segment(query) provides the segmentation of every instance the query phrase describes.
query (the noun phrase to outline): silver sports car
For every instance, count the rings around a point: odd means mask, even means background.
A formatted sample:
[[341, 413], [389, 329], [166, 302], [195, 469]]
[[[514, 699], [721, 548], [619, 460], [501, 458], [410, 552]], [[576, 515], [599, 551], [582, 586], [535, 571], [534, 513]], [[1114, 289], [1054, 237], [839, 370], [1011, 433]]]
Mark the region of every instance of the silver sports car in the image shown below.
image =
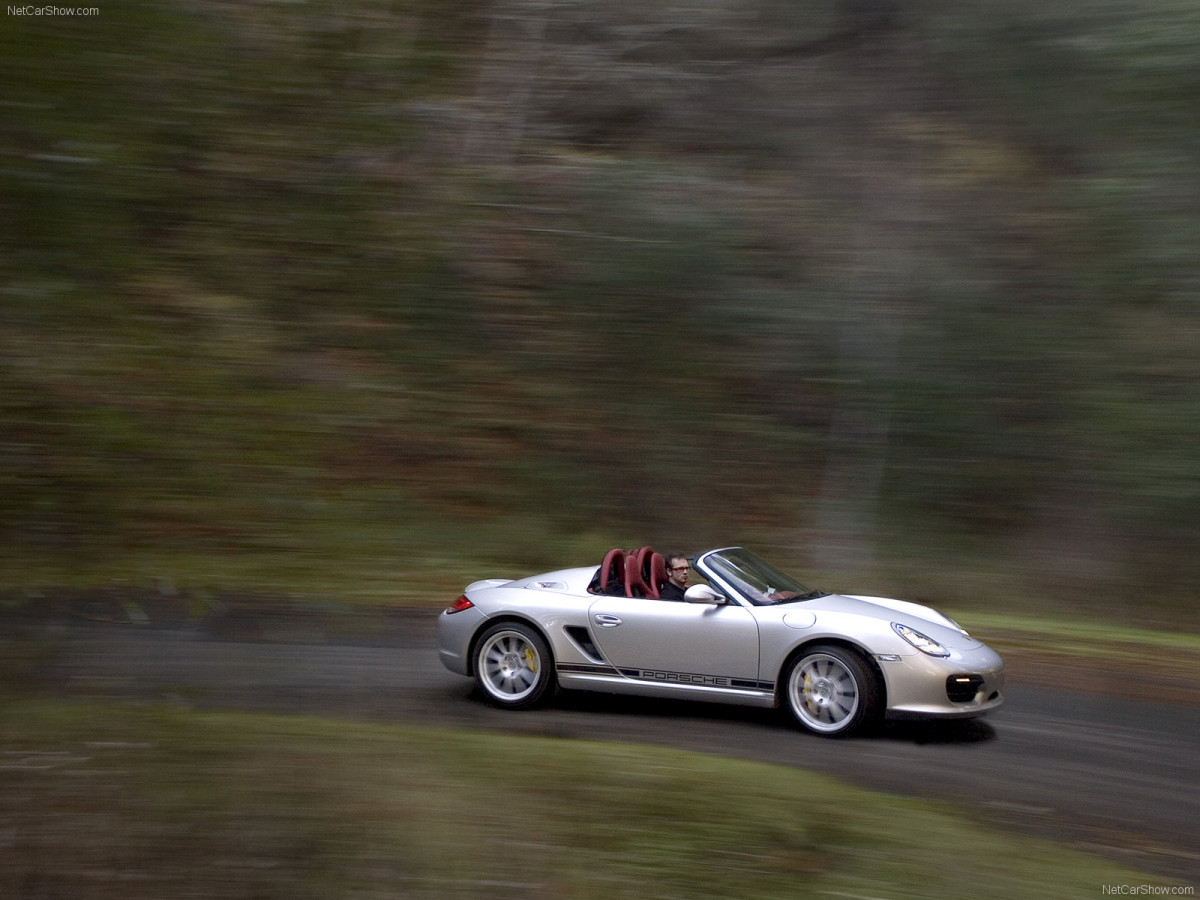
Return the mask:
[[476, 679], [485, 696], [502, 708], [528, 708], [548, 699], [556, 687], [771, 707], [785, 704], [802, 726], [821, 735], [844, 735], [863, 730], [884, 717], [974, 717], [1001, 705], [1004, 675], [1002, 658], [950, 619], [925, 606], [887, 598], [833, 594], [809, 589], [743, 548], [714, 549], [688, 560], [706, 583], [687, 587], [682, 601], [660, 598], [669, 590], [664, 558], [649, 546], [635, 551], [610, 550], [600, 566], [564, 569], [517, 580], [476, 581], [439, 617], [438, 644], [441, 661], [453, 672]]

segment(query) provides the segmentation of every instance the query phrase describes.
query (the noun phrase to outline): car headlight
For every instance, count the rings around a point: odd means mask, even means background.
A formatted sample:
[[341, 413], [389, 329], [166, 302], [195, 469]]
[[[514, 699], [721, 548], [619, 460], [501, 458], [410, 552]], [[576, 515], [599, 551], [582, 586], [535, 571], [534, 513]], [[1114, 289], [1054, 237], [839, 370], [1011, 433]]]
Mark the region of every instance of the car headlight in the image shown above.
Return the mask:
[[892, 623], [893, 630], [907, 642], [920, 651], [928, 655], [938, 657], [949, 657], [950, 651], [933, 639], [905, 625], [898, 623]]

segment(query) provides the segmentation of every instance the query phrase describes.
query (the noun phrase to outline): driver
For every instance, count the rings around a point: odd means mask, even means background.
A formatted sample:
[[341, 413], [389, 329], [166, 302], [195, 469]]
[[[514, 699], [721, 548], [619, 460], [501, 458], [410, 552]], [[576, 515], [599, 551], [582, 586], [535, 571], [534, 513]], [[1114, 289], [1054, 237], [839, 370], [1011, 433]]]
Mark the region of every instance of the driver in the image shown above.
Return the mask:
[[687, 557], [676, 552], [665, 556], [666, 569], [668, 581], [660, 587], [660, 599], [667, 600], [684, 601], [684, 593], [688, 586], [690, 567]]

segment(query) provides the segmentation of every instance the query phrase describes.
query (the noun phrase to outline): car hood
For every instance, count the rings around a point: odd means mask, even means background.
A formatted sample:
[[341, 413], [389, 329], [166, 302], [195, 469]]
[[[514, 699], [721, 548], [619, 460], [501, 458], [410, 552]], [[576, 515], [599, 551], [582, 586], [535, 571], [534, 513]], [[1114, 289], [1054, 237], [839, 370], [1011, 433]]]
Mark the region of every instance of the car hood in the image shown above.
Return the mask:
[[830, 594], [812, 601], [799, 604], [796, 608], [803, 608], [814, 613], [825, 611], [866, 616], [877, 619], [908, 625], [949, 648], [963, 651], [979, 648], [983, 644], [965, 632], [954, 621], [930, 607], [915, 603], [892, 598], [856, 595]]

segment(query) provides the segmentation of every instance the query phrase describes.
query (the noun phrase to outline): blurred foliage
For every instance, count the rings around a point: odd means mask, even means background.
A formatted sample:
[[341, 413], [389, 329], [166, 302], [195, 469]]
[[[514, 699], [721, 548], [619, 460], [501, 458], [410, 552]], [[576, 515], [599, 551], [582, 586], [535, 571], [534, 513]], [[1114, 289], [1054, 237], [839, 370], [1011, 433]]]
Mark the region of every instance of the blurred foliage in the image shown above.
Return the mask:
[[1195, 353], [1200, 266], [1199, 13], [1184, 0], [1087, 0], [1064, 10], [1026, 1], [892, 4], [889, 0], [559, 3], [396, 0], [268, 3], [127, 2], [91, 18], [9, 16], [0, 38], [0, 418], [0, 538], [7, 586], [149, 579], [409, 599], [457, 589], [463, 578], [590, 560], [609, 545], [744, 543], [811, 571], [962, 596], [1056, 598], [1187, 619], [1197, 578], [1200, 357]]
[[2, 696], [0, 716], [10, 727], [0, 734], [0, 809], [7, 831], [0, 885], [6, 896], [273, 898], [345, 897], [486, 898], [517, 893], [528, 898], [786, 898], [812, 896], [1043, 898], [1086, 896], [1099, 884], [1141, 885], [1167, 892], [1169, 882], [1061, 842], [1003, 833], [940, 804], [866, 791], [799, 769], [649, 747], [291, 717], [191, 712], [179, 708], [38, 701]]

